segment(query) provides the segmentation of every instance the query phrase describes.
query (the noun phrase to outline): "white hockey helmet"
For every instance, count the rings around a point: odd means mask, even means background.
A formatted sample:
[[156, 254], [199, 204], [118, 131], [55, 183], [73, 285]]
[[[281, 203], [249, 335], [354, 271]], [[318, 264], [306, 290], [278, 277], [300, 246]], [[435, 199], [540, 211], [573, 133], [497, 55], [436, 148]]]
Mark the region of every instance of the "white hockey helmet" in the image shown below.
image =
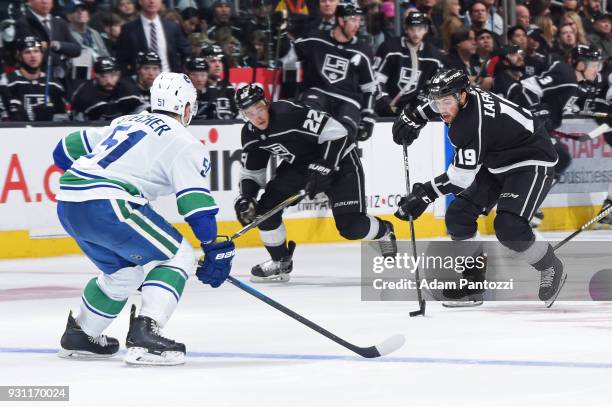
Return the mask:
[[[164, 111], [180, 115], [180, 120], [184, 126], [188, 125], [197, 112], [197, 93], [191, 81], [187, 75], [178, 73], [162, 72], [154, 81], [150, 90], [151, 96], [151, 111]], [[184, 123], [184, 112], [188, 103], [191, 107], [191, 116]]]

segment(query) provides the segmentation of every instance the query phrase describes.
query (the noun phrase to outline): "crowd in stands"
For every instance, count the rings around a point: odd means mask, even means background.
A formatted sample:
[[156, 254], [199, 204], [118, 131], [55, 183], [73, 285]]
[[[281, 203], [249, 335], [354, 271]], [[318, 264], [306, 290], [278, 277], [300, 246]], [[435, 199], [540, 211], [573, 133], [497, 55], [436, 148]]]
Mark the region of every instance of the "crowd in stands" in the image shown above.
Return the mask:
[[[198, 92], [198, 119], [233, 119], [238, 115], [233, 102], [233, 86], [227, 79], [230, 68], [281, 68], [296, 39], [331, 29], [338, 23], [334, 13], [340, 0], [132, 0], [28, 0], [6, 2], [0, 13], [0, 62], [3, 74], [0, 83], [0, 116], [3, 121], [109, 120], [119, 115], [146, 110], [149, 106], [149, 89], [156, 75], [164, 71], [183, 72], [190, 76]], [[498, 0], [418, 0], [402, 2], [399, 11], [391, 0], [358, 0], [363, 13], [358, 38], [372, 48], [372, 68], [379, 71], [395, 33], [396, 12], [401, 14], [399, 21], [403, 24], [407, 15], [416, 11], [426, 15], [428, 28], [423, 42], [439, 62], [438, 66], [464, 69], [474, 83], [490, 90], [493, 82], [487, 73], [487, 63], [507, 44], [517, 45], [524, 54], [526, 76], [541, 74], [555, 61], [569, 62], [573, 50], [580, 44], [594, 45], [602, 52], [604, 63], [601, 75], [607, 82], [607, 71], [612, 52], [612, 18], [602, 6], [601, 0], [539, 0], [517, 1], [515, 18], [504, 17]], [[284, 77], [280, 92], [283, 97], [295, 97], [299, 86], [290, 86], [288, 76]], [[379, 92], [384, 93], [385, 75], [378, 74]], [[516, 21], [515, 25], [506, 27], [505, 21]]]

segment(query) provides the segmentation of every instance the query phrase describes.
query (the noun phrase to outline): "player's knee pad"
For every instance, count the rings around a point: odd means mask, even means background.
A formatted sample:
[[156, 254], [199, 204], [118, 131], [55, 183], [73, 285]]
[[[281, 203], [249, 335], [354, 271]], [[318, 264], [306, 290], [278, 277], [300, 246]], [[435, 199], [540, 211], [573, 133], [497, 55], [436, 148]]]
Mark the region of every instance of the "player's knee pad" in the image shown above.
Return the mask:
[[378, 231], [378, 222], [376, 218], [371, 219], [367, 215], [360, 213], [349, 214], [339, 215], [335, 217], [336, 228], [342, 237], [348, 240], [356, 240], [365, 238], [369, 236], [372, 222], [376, 222], [376, 230], [374, 234]]
[[510, 249], [517, 252], [523, 252], [532, 245], [532, 243], [535, 239], [535, 237], [527, 219], [511, 212], [502, 211], [497, 213], [494, 222], [494, 227], [497, 238], [501, 244]]
[[445, 220], [447, 231], [453, 240], [464, 240], [474, 237], [477, 233], [477, 220], [481, 213], [481, 211], [471, 202], [459, 196], [451, 202], [446, 212]]
[[111, 274], [102, 274], [97, 277], [98, 288], [111, 299], [117, 301], [124, 301], [143, 283], [145, 275], [144, 270], [142, 266], [135, 266], [122, 268]]
[[558, 160], [556, 165], [554, 166], [555, 174], [555, 178], [558, 179], [567, 169], [572, 161], [572, 157], [567, 148], [562, 142], [558, 142], [553, 144], [558, 156]]
[[184, 237], [179, 246], [179, 249], [173, 257], [165, 261], [158, 264], [158, 267], [163, 266], [167, 266], [182, 270], [187, 276], [195, 274], [196, 262], [196, 254], [194, 250], [187, 240]]
[[260, 236], [265, 246], [275, 247], [283, 245], [286, 240], [286, 229], [284, 224], [281, 222], [276, 228], [269, 230], [260, 227]]

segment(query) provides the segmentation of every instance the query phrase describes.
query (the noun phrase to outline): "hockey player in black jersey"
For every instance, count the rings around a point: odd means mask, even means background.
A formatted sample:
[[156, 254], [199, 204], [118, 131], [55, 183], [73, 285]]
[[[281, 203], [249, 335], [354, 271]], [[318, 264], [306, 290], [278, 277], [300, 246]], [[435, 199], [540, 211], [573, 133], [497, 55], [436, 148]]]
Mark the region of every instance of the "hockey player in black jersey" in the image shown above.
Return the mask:
[[186, 72], [192, 82], [197, 93], [197, 112], [193, 119], [213, 119], [214, 109], [210, 102], [209, 97], [210, 95], [207, 88], [209, 73], [209, 66], [205, 58], [201, 57], [193, 57], [186, 60]]
[[[252, 83], [237, 90], [236, 103], [247, 123], [242, 129], [243, 167], [240, 178], [240, 194], [235, 203], [237, 218], [244, 225], [251, 223], [258, 214], [263, 214], [290, 196], [304, 188], [311, 197], [322, 191], [327, 194], [338, 231], [345, 238], [351, 240], [363, 239], [378, 240], [384, 256], [394, 256], [397, 251], [392, 223], [367, 214], [364, 187], [364, 176], [355, 143], [341, 124], [327, 114], [298, 103], [282, 100], [268, 104], [262, 89]], [[282, 214], [278, 213], [264, 222], [259, 227], [262, 240], [272, 259], [252, 267], [252, 281], [288, 281], [292, 266], [292, 255], [295, 248], [295, 242], [287, 242], [285, 227], [282, 221]], [[266, 171], [271, 154], [283, 159], [272, 179], [266, 182]], [[257, 201], [257, 196], [261, 187], [265, 191]]]
[[234, 87], [226, 79], [222, 79], [226, 73], [223, 60], [224, 56], [222, 48], [218, 45], [208, 45], [202, 48], [201, 56], [205, 58], [209, 66], [208, 75], [208, 83], [206, 91], [208, 100], [210, 105], [210, 112], [207, 116], [208, 119], [227, 120], [236, 118], [238, 112], [234, 102]]
[[161, 73], [162, 62], [158, 54], [153, 51], [139, 53], [138, 60], [138, 66], [136, 82], [137, 85], [143, 100], [150, 107], [150, 89], [156, 77]]
[[388, 40], [382, 43], [377, 52], [375, 63], [376, 77], [381, 90], [381, 96], [377, 97], [376, 112], [382, 116], [395, 116], [396, 112], [408, 105], [414, 108], [424, 101], [420, 98], [426, 87], [428, 82], [438, 69], [442, 68], [441, 51], [429, 43], [423, 41], [430, 23], [426, 13], [412, 12], [405, 17], [404, 24], [405, 36]]
[[120, 116], [139, 112], [145, 109], [146, 105], [139, 93], [138, 89], [132, 81], [128, 79], [120, 78], [120, 71], [115, 59], [111, 57], [99, 57], [94, 65], [95, 79], [85, 82], [74, 92], [72, 104], [76, 120], [110, 120]]
[[376, 89], [376, 82], [372, 67], [372, 51], [367, 44], [358, 40], [357, 34], [362, 21], [362, 10], [353, 2], [342, 2], [335, 8], [336, 27], [329, 31], [319, 32], [308, 37], [296, 39], [293, 48], [296, 55], [290, 54], [284, 58], [286, 62], [291, 61], [291, 55], [301, 61], [304, 74], [303, 91], [300, 96], [301, 101], [312, 108], [326, 112], [346, 127], [351, 137], [360, 140], [365, 140], [371, 137], [375, 123], [373, 106]]
[[[405, 109], [393, 125], [393, 139], [397, 144], [411, 143], [417, 138], [420, 129], [437, 114], [448, 125], [448, 136], [455, 149], [454, 159], [446, 172], [428, 182], [415, 184], [411, 194], [401, 199], [395, 215], [401, 219], [418, 218], [434, 200], [443, 195], [454, 193], [456, 197], [448, 207], [445, 218], [447, 230], [453, 240], [469, 240], [477, 235], [477, 218], [497, 206], [497, 213], [494, 223], [496, 235], [501, 244], [511, 250], [541, 273], [539, 297], [549, 308], [559, 293], [566, 278], [563, 266], [548, 242], [536, 241], [528, 221], [546, 196], [550, 188], [557, 155], [545, 131], [528, 110], [486, 91], [470, 86], [467, 75], [458, 70], [441, 70], [432, 80], [428, 94], [430, 102], [413, 111]], [[471, 293], [464, 289], [452, 293], [461, 298]]]
[[7, 110], [8, 119], [12, 121], [49, 121], [63, 117], [67, 119], [65, 107], [65, 93], [62, 85], [52, 80], [48, 81], [45, 73], [41, 70], [44, 56], [42, 44], [37, 37], [31, 36], [18, 40], [16, 45], [18, 56], [19, 69], [9, 74], [3, 74], [0, 83], [0, 92], [3, 104]]

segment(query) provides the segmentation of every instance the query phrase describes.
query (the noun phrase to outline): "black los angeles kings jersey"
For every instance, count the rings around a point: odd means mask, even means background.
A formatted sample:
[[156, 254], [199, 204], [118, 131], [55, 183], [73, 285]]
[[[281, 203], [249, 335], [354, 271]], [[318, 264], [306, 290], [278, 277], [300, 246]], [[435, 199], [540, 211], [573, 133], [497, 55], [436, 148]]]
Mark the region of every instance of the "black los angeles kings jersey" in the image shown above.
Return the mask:
[[303, 88], [311, 88], [354, 104], [362, 110], [371, 110], [373, 105], [373, 96], [376, 90], [376, 83], [372, 65], [372, 52], [368, 45], [360, 41], [355, 37], [348, 43], [341, 43], [335, 40], [331, 31], [319, 32], [309, 37], [297, 39], [293, 45], [298, 58], [302, 63], [304, 74]]
[[[547, 134], [539, 122], [535, 122], [530, 111], [487, 91], [474, 87], [468, 94], [467, 102], [449, 127], [448, 136], [454, 148], [454, 158], [446, 173], [436, 178], [432, 184], [440, 195], [460, 192], [471, 184], [480, 168], [484, 167], [493, 174], [504, 173], [519, 167], [535, 165], [547, 167], [555, 166], [557, 155]], [[436, 115], [428, 104], [417, 107], [417, 112], [425, 119], [429, 120]]]
[[260, 187], [264, 187], [266, 183], [266, 169], [271, 155], [277, 156], [290, 165], [305, 166], [317, 160], [324, 160], [331, 166], [338, 168], [341, 160], [356, 146], [348, 137], [346, 128], [326, 113], [312, 109], [301, 104], [285, 100], [281, 100], [270, 104], [269, 109], [270, 116], [268, 128], [264, 130], [258, 129], [250, 123], [245, 124], [242, 130], [241, 138], [242, 144], [242, 162], [243, 166], [240, 178], [240, 190], [243, 195], [256, 196]]
[[388, 94], [392, 99], [401, 93], [402, 95], [395, 106], [402, 108], [409, 103], [414, 105], [418, 96], [422, 93], [431, 77], [443, 66], [441, 61], [442, 55], [438, 49], [427, 43], [421, 43], [416, 51], [417, 59], [417, 70], [413, 73], [411, 53], [406, 38], [393, 38], [382, 43], [376, 54], [375, 63], [376, 76], [382, 91]]

